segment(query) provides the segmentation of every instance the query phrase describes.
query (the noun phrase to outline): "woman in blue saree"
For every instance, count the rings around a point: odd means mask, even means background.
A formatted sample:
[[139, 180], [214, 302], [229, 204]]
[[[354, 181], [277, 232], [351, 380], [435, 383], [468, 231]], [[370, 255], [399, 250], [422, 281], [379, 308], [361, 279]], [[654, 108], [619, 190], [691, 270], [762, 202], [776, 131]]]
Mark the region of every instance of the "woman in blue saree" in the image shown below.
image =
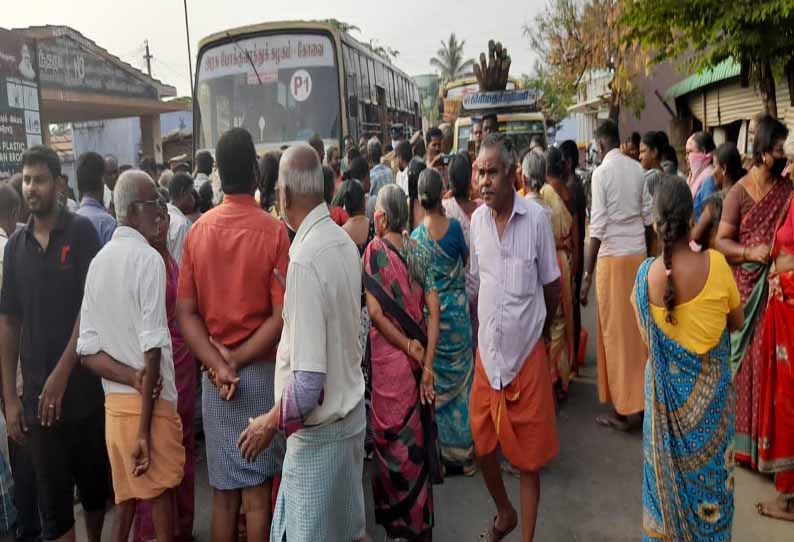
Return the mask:
[[639, 269], [632, 298], [636, 309], [639, 325], [649, 349], [649, 361], [646, 367], [643, 455], [643, 541], [716, 542], [730, 541], [734, 508], [733, 491], [735, 400], [729, 361], [730, 347], [729, 331], [742, 326], [743, 314], [737, 287], [724, 256], [715, 251], [693, 252], [689, 247], [693, 202], [690, 190], [682, 180], [667, 177], [656, 189], [657, 228], [663, 243], [663, 257], [646, 260]]
[[465, 285], [465, 273], [468, 251], [462, 228], [457, 220], [447, 218], [444, 214], [442, 203], [442, 181], [439, 173], [433, 169], [427, 169], [420, 174], [418, 185], [418, 196], [425, 213], [423, 220], [411, 235], [422, 248], [420, 252], [428, 260], [424, 291], [438, 291], [441, 309], [440, 332], [434, 362], [436, 401], [436, 413], [442, 461], [450, 474], [461, 473], [472, 476], [475, 472], [473, 440], [469, 423], [469, 398], [473, 376], [472, 335], [471, 321]]

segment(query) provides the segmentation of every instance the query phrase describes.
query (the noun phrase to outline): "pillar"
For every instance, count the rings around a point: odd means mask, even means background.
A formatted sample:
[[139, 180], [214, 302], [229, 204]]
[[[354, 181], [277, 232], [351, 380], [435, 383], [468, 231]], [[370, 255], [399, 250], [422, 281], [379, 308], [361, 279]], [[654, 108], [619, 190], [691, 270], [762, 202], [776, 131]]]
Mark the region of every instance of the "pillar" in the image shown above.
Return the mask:
[[142, 148], [143, 156], [150, 156], [154, 158], [157, 163], [162, 163], [163, 159], [160, 123], [160, 117], [158, 113], [153, 115], [142, 115], [140, 118], [141, 134]]

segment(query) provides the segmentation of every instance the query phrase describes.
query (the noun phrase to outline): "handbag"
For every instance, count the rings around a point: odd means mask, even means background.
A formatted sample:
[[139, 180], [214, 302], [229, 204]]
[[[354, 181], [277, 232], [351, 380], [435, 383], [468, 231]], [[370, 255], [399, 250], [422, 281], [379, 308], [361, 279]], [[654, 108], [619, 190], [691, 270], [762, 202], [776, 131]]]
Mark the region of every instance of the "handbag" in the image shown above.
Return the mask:
[[[383, 289], [379, 283], [364, 272], [363, 279], [365, 289], [378, 300], [384, 313], [394, 318], [409, 338], [419, 341], [425, 349], [428, 341], [426, 333], [422, 329]], [[419, 407], [423, 430], [428, 474], [430, 481], [433, 485], [439, 485], [443, 483], [443, 469], [438, 441], [438, 431], [435, 416], [435, 404], [424, 404], [420, 402]], [[422, 368], [413, 371], [418, 386], [421, 382]]]

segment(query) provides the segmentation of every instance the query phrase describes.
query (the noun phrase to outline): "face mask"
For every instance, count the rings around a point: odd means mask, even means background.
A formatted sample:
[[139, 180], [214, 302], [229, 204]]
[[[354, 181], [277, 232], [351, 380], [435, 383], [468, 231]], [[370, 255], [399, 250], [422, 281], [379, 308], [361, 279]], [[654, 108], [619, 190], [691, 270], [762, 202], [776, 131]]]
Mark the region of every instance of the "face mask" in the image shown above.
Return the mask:
[[780, 158], [775, 158], [772, 166], [770, 170], [773, 176], [777, 177], [781, 176], [786, 166], [787, 162], [787, 158], [784, 157]]
[[696, 152], [688, 154], [688, 161], [691, 173], [696, 174], [706, 160], [710, 160], [710, 157], [704, 153]]

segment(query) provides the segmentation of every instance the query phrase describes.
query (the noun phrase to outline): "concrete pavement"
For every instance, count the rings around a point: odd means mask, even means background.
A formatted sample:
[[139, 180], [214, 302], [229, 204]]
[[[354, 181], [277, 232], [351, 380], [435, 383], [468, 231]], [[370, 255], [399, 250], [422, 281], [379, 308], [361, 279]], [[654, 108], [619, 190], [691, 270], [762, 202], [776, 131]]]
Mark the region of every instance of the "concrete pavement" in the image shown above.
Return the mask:
[[[591, 335], [588, 364], [581, 377], [573, 383], [569, 399], [560, 411], [558, 422], [561, 444], [561, 453], [541, 474], [542, 493], [536, 541], [541, 542], [625, 542], [641, 540], [642, 498], [642, 433], [623, 434], [600, 427], [593, 421], [596, 415], [609, 410], [598, 403], [593, 354], [595, 350], [595, 331]], [[482, 478], [449, 477], [443, 485], [435, 488], [436, 519], [435, 542], [474, 542], [491, 520], [495, 512]], [[754, 505], [757, 501], [771, 499], [775, 496], [773, 484], [768, 478], [737, 467], [735, 482], [736, 510], [734, 521], [734, 542], [794, 542], [794, 525], [757, 516]], [[211, 495], [207, 484], [206, 463], [200, 462], [197, 469], [195, 534], [197, 541], [210, 541], [209, 528]], [[367, 496], [369, 533], [374, 542], [384, 542], [384, 531], [374, 524], [369, 483], [364, 481]], [[506, 485], [511, 498], [518, 507], [519, 484], [517, 479], [506, 474]], [[588, 308], [583, 316], [588, 330], [596, 330], [592, 308]], [[106, 525], [103, 540], [110, 540], [110, 527]], [[506, 540], [517, 541], [521, 538], [517, 531]]]

